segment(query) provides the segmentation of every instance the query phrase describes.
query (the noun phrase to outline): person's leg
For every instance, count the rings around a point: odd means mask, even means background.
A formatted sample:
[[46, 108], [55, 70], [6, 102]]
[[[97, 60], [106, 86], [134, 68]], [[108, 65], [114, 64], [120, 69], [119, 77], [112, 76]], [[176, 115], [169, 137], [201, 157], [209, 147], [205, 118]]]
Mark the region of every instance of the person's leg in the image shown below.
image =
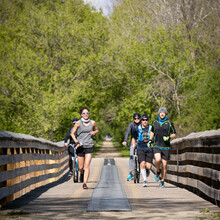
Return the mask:
[[153, 161], [153, 157], [154, 157], [152, 149], [150, 151], [149, 149], [146, 153], [146, 160], [145, 158], [146, 164], [146, 168], [147, 178], [150, 174], [150, 172], [152, 165]]
[[145, 166], [146, 168], [145, 155], [145, 151], [143, 150], [138, 149], [137, 153], [138, 155], [138, 161], [140, 164], [140, 172], [143, 178], [143, 187], [146, 187], [147, 185], [147, 181], [146, 170]]
[[80, 173], [83, 173], [84, 164], [85, 158], [86, 157], [78, 156], [77, 155], [78, 161], [78, 166]]
[[84, 183], [86, 184], [87, 183], [90, 171], [90, 165], [92, 157], [92, 154], [85, 154], [84, 169]]
[[152, 166], [152, 164], [148, 162], [146, 162], [146, 169], [150, 170]]
[[154, 156], [156, 169], [156, 173], [154, 177], [155, 181], [159, 181], [160, 169], [161, 160], [161, 156], [160, 149], [159, 148], [155, 148], [154, 151]]
[[82, 147], [78, 147], [76, 151], [78, 162], [78, 169], [80, 173], [79, 177], [79, 181], [82, 182], [83, 182], [83, 172], [84, 164], [85, 156], [85, 152], [83, 148]]
[[69, 154], [69, 171], [72, 172], [73, 170], [73, 165], [72, 156], [73, 155]]
[[160, 153], [156, 153], [155, 155], [154, 153], [155, 164], [156, 168], [156, 172], [159, 173], [160, 173], [160, 169], [161, 159], [161, 154]]
[[162, 159], [162, 167], [161, 176], [161, 180], [163, 183], [166, 175], [167, 169], [167, 162], [169, 161]]
[[146, 165], [146, 162], [145, 161], [141, 161], [140, 166], [141, 169], [145, 169]]
[[134, 167], [133, 163], [134, 163], [133, 157], [134, 147], [133, 149], [131, 142], [130, 144], [130, 151], [129, 166], [129, 172], [127, 180], [129, 181], [130, 180], [133, 178], [133, 165]]
[[71, 152], [72, 154], [71, 150], [72, 150], [70, 145], [68, 145], [68, 149], [69, 159], [69, 177], [71, 177], [72, 176], [73, 168], [72, 156]]
[[143, 187], [147, 187], [147, 181], [146, 166], [146, 162], [144, 161], [143, 160], [140, 164], [141, 173], [143, 178]]
[[69, 154], [69, 172], [68, 177], [71, 178], [73, 174], [73, 167], [72, 156], [73, 155]]
[[147, 180], [146, 175], [146, 171], [145, 166], [146, 168], [146, 162], [144, 161], [143, 160], [140, 164], [141, 173], [144, 181], [146, 181]]
[[163, 150], [162, 153], [161, 158], [162, 156], [162, 165], [161, 178], [160, 187], [165, 187], [164, 182], [167, 171], [167, 167], [168, 161], [170, 157], [170, 150]]

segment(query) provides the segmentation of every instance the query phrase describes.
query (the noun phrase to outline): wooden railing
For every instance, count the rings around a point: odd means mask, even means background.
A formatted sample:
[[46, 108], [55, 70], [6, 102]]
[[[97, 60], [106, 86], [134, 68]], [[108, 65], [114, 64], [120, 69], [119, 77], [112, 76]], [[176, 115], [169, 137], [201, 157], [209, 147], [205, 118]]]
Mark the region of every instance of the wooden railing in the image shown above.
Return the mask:
[[23, 195], [36, 188], [41, 186], [55, 181], [62, 177], [68, 170], [68, 155], [67, 150], [64, 146], [63, 142], [58, 143], [54, 143], [40, 138], [36, 138], [32, 136], [28, 135], [4, 131], [0, 131], [0, 204], [3, 205]]
[[[62, 142], [55, 143], [28, 135], [4, 131], [0, 131], [0, 204], [4, 204], [17, 198], [36, 188], [59, 179], [68, 171], [68, 153]], [[211, 202], [219, 206], [220, 204], [220, 129], [202, 132], [193, 133], [183, 138], [174, 139], [171, 143], [172, 144], [171, 157], [168, 166], [166, 181], [189, 190]], [[155, 171], [155, 166], [152, 170]]]
[[166, 181], [181, 187], [185, 188], [193, 192], [199, 196], [219, 206], [220, 206], [220, 129], [216, 130], [212, 130], [203, 132], [193, 133], [183, 138], [177, 138], [171, 142], [172, 147], [170, 160], [168, 163], [168, 169], [166, 177]]

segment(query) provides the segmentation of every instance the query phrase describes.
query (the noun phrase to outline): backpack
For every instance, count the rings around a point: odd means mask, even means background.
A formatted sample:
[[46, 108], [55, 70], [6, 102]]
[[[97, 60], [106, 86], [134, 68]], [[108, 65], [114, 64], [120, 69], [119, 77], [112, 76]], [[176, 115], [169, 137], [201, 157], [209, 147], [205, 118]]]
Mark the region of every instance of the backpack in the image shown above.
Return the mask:
[[142, 127], [141, 123], [138, 127], [138, 141], [147, 142], [149, 141], [150, 137], [151, 125], [149, 125], [147, 134], [145, 131], [144, 133]]

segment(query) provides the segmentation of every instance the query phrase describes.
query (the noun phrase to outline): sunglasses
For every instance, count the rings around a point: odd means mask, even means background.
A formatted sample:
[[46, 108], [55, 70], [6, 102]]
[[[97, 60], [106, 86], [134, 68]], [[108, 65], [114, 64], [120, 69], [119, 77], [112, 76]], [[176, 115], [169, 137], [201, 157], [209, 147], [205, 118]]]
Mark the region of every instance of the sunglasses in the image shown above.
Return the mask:
[[149, 121], [146, 119], [142, 119], [142, 121]]
[[86, 115], [84, 114], [89, 114], [89, 112], [84, 112], [81, 114]]
[[134, 120], [139, 119], [141, 118], [136, 117], [138, 118], [134, 118]]

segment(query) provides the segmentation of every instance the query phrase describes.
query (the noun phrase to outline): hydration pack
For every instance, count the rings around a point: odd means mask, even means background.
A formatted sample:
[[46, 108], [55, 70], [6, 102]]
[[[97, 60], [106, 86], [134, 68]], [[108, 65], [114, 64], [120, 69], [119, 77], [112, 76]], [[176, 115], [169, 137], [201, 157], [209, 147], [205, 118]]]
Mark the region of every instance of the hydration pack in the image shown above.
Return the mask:
[[148, 126], [148, 131], [146, 132], [147, 131], [143, 131], [141, 123], [138, 127], [138, 141], [147, 142], [149, 141], [150, 137], [151, 125]]

